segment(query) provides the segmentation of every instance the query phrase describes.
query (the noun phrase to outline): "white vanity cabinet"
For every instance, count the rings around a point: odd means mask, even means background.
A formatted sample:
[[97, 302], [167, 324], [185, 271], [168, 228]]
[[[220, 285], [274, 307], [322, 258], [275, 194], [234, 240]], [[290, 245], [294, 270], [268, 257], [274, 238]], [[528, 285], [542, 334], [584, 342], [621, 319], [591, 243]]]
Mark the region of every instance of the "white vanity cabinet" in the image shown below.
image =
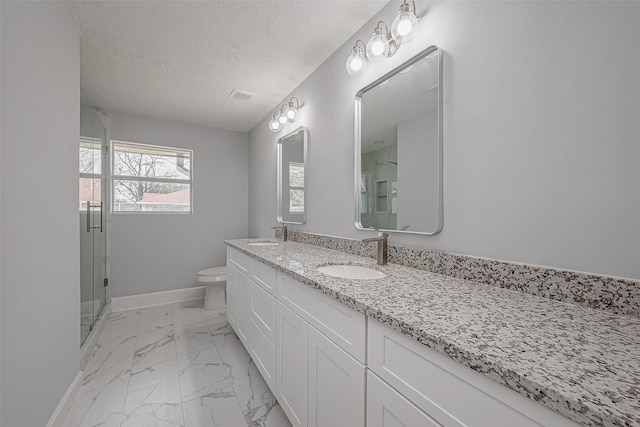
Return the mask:
[[578, 425], [544, 406], [429, 348], [417, 341], [350, 308], [331, 297], [233, 248], [228, 248], [227, 318], [294, 427], [366, 427], [400, 427], [471, 426], [484, 427], [507, 426], [530, 427], [536, 426], [573, 427]]
[[270, 389], [275, 392], [275, 378], [276, 308], [275, 292], [276, 284], [276, 270], [232, 248], [228, 248], [227, 255], [227, 318], [241, 341], [251, 356]]
[[[428, 425], [493, 427], [502, 425], [523, 427], [544, 426], [564, 427], [579, 425], [544, 406], [433, 350], [379, 322], [370, 319], [368, 331], [368, 359], [370, 371], [368, 389], [368, 427], [391, 426], [419, 426]], [[396, 408], [403, 408], [414, 413], [417, 420], [432, 419], [436, 424], [427, 424], [407, 418], [407, 422], [397, 421], [394, 417], [400, 418], [402, 409], [389, 409], [395, 399]], [[378, 378], [384, 381], [382, 385], [370, 380]], [[398, 393], [404, 397], [404, 401], [399, 401]], [[416, 413], [417, 407], [422, 413]]]
[[277, 288], [278, 312], [276, 395], [283, 409], [294, 426], [323, 427], [365, 427], [365, 383], [366, 367], [360, 360], [365, 361], [366, 318], [363, 314], [349, 308], [329, 297], [283, 274], [278, 272]]

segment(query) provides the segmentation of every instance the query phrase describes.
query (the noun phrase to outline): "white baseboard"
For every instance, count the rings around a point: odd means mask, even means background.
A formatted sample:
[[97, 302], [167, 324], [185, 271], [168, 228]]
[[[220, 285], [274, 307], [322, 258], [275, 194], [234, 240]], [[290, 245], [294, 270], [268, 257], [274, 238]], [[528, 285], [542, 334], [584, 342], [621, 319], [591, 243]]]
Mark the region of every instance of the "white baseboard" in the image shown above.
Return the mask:
[[71, 384], [63, 396], [46, 425], [46, 427], [63, 427], [63, 423], [66, 416], [69, 411], [82, 384], [83, 371], [79, 371], [73, 380]]
[[111, 311], [114, 312], [168, 304], [204, 298], [206, 286], [196, 287], [152, 293], [136, 295], [124, 297], [114, 297], [111, 301]]

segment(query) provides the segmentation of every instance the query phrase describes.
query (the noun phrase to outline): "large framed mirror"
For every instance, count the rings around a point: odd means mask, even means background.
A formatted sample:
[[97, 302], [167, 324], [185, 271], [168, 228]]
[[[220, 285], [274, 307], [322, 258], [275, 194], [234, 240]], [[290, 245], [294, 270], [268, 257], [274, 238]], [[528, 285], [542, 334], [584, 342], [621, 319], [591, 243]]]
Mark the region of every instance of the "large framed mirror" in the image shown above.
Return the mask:
[[306, 224], [307, 202], [307, 151], [308, 131], [306, 127], [302, 126], [278, 140], [278, 163], [277, 167], [278, 173], [277, 199], [278, 209], [278, 221], [282, 223], [299, 224]]
[[355, 224], [358, 229], [376, 229], [395, 232], [427, 234], [438, 234], [443, 228], [442, 179], [442, 50], [435, 46], [431, 46], [359, 91], [355, 100]]

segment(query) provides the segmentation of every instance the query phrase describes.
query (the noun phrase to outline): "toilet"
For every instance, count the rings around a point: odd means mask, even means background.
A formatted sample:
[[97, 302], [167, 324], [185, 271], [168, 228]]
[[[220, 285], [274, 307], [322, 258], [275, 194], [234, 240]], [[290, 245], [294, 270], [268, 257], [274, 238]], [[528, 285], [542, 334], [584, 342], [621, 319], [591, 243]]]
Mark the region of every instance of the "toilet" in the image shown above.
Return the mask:
[[227, 278], [226, 271], [226, 266], [220, 266], [206, 269], [198, 272], [197, 281], [206, 285], [206, 289], [204, 301], [204, 309], [209, 310], [213, 310], [225, 308], [226, 304], [225, 297], [225, 287]]

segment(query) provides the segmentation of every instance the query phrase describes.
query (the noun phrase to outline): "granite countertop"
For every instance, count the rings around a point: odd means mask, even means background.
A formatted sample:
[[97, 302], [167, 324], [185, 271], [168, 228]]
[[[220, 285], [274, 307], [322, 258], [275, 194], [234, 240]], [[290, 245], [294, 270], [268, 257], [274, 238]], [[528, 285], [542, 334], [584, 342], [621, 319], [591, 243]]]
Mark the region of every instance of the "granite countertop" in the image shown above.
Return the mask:
[[[228, 245], [257, 259], [422, 343], [581, 424], [595, 426], [640, 426], [640, 318], [597, 310], [393, 264], [378, 266], [374, 260], [320, 247], [293, 242], [281, 242], [273, 246], [251, 246], [246, 243], [256, 239], [226, 240]], [[328, 264], [353, 264], [377, 269], [386, 273], [386, 278], [374, 280], [358, 280], [335, 278], [316, 271], [316, 267]]]

